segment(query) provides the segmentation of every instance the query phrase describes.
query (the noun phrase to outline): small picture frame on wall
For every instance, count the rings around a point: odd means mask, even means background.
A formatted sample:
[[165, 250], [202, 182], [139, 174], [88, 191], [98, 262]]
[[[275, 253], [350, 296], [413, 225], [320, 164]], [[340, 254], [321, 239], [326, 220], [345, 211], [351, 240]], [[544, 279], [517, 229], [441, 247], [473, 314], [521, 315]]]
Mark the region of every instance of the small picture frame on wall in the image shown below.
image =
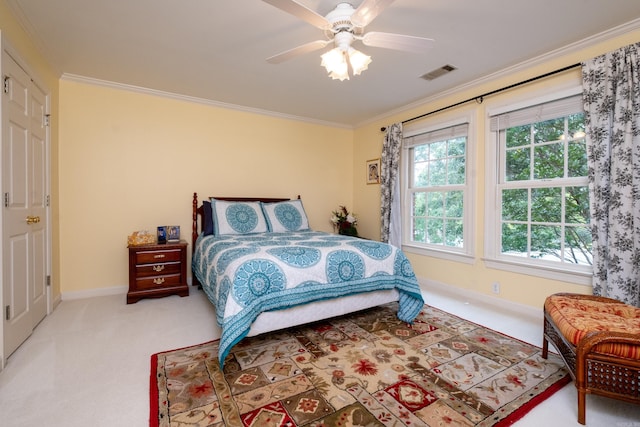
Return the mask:
[[167, 242], [179, 242], [180, 240], [180, 226], [167, 226]]
[[366, 184], [380, 184], [380, 159], [366, 160]]

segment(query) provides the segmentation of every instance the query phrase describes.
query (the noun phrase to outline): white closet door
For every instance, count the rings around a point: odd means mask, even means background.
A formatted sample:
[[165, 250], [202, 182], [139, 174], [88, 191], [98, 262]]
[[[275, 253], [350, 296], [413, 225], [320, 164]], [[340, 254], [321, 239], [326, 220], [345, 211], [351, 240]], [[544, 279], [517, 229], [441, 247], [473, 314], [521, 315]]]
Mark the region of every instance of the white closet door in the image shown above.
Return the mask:
[[48, 245], [47, 238], [46, 198], [47, 180], [47, 135], [45, 124], [46, 95], [34, 85], [29, 75], [3, 50], [2, 74], [6, 84], [2, 100], [2, 185], [3, 197], [2, 226], [3, 350], [4, 360], [30, 335], [34, 327], [46, 316], [47, 306], [46, 278]]

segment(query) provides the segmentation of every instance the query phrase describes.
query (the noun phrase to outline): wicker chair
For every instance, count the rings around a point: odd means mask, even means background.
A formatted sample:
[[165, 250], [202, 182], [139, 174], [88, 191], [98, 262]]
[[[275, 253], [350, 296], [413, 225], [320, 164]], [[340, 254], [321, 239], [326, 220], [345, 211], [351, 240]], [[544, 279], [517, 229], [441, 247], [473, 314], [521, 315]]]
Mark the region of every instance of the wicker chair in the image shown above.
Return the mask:
[[[591, 393], [634, 403], [640, 403], [640, 328], [640, 310], [612, 299], [597, 296], [573, 294], [555, 294], [546, 299], [544, 309], [543, 358], [548, 356], [548, 346], [549, 340], [559, 352], [572, 376], [578, 393], [578, 423], [585, 424], [585, 412], [586, 394]], [[607, 316], [619, 317], [621, 322], [614, 322], [617, 326], [629, 322], [629, 328], [610, 327], [608, 322], [601, 322], [597, 320]], [[589, 323], [590, 316], [594, 317], [590, 330], [570, 329]], [[571, 318], [564, 315], [576, 312], [577, 306], [579, 322], [573, 322]], [[631, 354], [629, 358], [618, 354]], [[620, 312], [625, 313], [620, 318]]]

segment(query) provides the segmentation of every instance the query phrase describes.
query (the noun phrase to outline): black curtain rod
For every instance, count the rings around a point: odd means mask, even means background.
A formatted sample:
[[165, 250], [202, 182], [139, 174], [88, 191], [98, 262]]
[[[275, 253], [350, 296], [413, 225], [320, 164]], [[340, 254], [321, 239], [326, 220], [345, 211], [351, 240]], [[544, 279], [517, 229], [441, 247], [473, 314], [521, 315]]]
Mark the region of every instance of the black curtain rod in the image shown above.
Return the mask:
[[[405, 124], [448, 109], [473, 101], [480, 103], [482, 103], [485, 97], [489, 96], [526, 84], [575, 68], [581, 66], [581, 62], [576, 64], [570, 65], [526, 80], [503, 87], [453, 104], [424, 114], [402, 121], [402, 124]], [[383, 133], [386, 129], [386, 127], [382, 127], [381, 130]]]

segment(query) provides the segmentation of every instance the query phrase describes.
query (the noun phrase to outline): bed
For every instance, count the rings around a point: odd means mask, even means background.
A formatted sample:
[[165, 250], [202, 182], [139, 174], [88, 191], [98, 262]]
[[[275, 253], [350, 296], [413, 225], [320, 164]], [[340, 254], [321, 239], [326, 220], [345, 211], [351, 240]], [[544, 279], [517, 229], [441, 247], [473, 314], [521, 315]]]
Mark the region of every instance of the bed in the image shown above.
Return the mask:
[[412, 322], [424, 305], [418, 283], [410, 263], [402, 251], [385, 243], [311, 230], [301, 199], [228, 197], [211, 197], [198, 204], [198, 194], [193, 194], [192, 258], [192, 283], [201, 287], [216, 310], [217, 321], [222, 330], [220, 341], [219, 362], [221, 367], [233, 346], [246, 336], [252, 336], [329, 318], [395, 301], [399, 303], [398, 318], [408, 323]]

